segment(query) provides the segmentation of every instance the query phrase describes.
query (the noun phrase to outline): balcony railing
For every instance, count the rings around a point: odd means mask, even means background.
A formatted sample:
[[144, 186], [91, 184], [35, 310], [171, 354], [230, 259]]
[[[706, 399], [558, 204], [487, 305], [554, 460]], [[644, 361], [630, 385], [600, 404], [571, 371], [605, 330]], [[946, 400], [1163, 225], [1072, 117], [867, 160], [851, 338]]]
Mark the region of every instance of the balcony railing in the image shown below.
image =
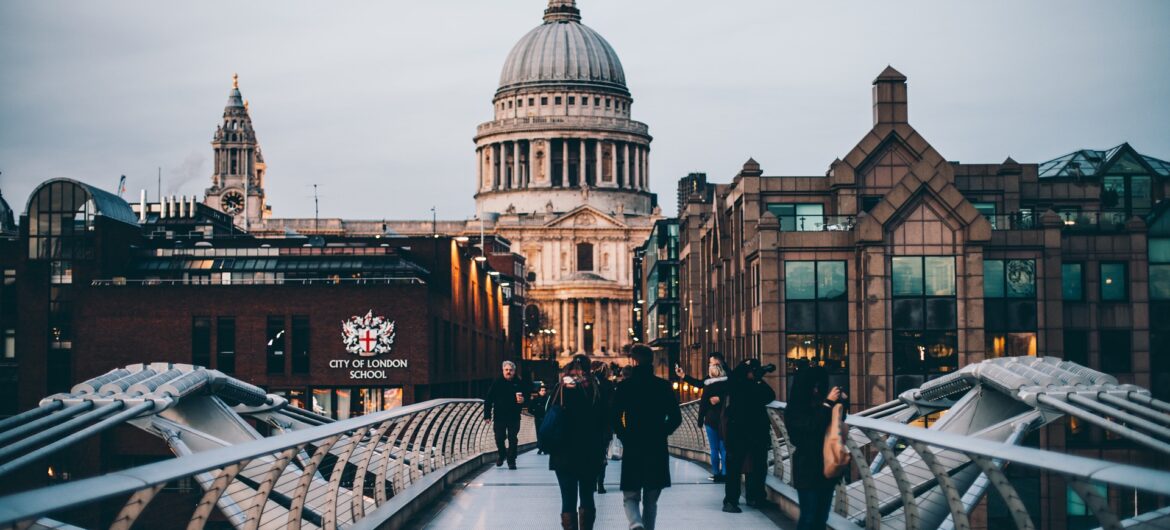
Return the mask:
[[[285, 434], [183, 456], [174, 459], [0, 498], [0, 528], [65, 527], [57, 522], [77, 514], [96, 519], [111, 502], [120, 507], [115, 518], [100, 523], [111, 528], [131, 528], [161, 490], [169, 485], [198, 483], [203, 489], [189, 506], [168, 498], [164, 510], [177, 521], [186, 520], [188, 529], [202, 529], [217, 509], [237, 528], [333, 528], [352, 526], [374, 528], [396, 516], [436, 482], [430, 475], [445, 475], [470, 463], [473, 469], [495, 450], [491, 424], [482, 420], [483, 405], [481, 400], [439, 399], [293, 431]], [[524, 416], [519, 435], [521, 445], [536, 441], [532, 416]]]
[[984, 215], [990, 223], [993, 230], [1027, 230], [1040, 229], [1041, 227], [1037, 216], [1030, 212], [1017, 212], [1004, 214]]
[[1105, 212], [1063, 212], [1059, 213], [1064, 223], [1064, 229], [1072, 231], [1123, 231], [1129, 216], [1124, 212], [1103, 211]]
[[780, 230], [784, 232], [817, 231], [851, 231], [855, 224], [855, 216], [823, 215], [782, 215], [778, 217], [780, 224]]

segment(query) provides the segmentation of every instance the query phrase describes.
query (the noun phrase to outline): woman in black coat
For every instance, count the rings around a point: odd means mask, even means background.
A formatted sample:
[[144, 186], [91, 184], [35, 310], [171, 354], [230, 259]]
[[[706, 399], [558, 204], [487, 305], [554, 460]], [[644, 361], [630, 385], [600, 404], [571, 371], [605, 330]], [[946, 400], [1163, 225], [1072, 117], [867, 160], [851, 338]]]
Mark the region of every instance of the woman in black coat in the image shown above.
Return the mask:
[[797, 526], [798, 530], [824, 529], [827, 522], [836, 483], [839, 479], [829, 479], [824, 476], [824, 461], [823, 450], [825, 434], [831, 422], [833, 405], [846, 399], [847, 395], [837, 387], [829, 388], [827, 371], [818, 365], [801, 369], [795, 374], [784, 416], [788, 433], [795, 448], [792, 462], [793, 482], [798, 494], [800, 513]]
[[[593, 496], [597, 478], [600, 472], [609, 435], [607, 404], [601, 393], [600, 385], [591, 374], [589, 358], [583, 355], [576, 355], [565, 368], [562, 380], [552, 394], [548, 407], [561, 406], [565, 428], [563, 445], [550, 451], [549, 468], [555, 471], [562, 499], [561, 512], [561, 525], [565, 529], [591, 530], [596, 517], [596, 509]], [[580, 510], [576, 509], [579, 496]]]

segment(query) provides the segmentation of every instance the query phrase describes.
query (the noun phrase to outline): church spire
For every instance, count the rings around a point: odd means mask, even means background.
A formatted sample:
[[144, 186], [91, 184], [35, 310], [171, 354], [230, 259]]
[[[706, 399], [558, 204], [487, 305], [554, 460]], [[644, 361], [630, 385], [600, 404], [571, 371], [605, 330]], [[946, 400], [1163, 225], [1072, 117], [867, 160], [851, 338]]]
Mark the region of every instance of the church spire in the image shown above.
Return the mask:
[[229, 93], [229, 98], [226, 105], [227, 109], [238, 108], [245, 108], [239, 88], [238, 79], [238, 74], [233, 74], [232, 78], [233, 82], [232, 90]]
[[581, 21], [580, 12], [575, 3], [575, 0], [549, 0], [548, 6], [545, 11], [543, 19], [545, 23], [576, 21]]

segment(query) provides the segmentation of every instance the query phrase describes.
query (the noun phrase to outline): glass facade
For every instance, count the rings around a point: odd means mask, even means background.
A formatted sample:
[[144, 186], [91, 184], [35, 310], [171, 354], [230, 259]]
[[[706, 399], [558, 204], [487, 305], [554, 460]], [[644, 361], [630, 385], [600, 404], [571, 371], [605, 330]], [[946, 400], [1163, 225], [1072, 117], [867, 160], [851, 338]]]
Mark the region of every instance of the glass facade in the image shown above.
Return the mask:
[[819, 231], [824, 229], [824, 206], [818, 203], [813, 204], [768, 204], [767, 209], [780, 221], [780, 230], [788, 232], [793, 231]]
[[1037, 341], [1036, 264], [1034, 260], [984, 260], [984, 295], [985, 353], [988, 358], [1011, 356], [1037, 356]]
[[891, 257], [893, 301], [893, 362], [896, 392], [919, 386], [926, 380], [938, 375], [948, 373], [958, 368], [957, 349], [957, 309], [954, 256], [934, 257], [933, 256]]
[[848, 389], [848, 321], [846, 261], [785, 261], [785, 357], [788, 377], [792, 376], [803, 367], [811, 365], [823, 366], [829, 371], [832, 385]]

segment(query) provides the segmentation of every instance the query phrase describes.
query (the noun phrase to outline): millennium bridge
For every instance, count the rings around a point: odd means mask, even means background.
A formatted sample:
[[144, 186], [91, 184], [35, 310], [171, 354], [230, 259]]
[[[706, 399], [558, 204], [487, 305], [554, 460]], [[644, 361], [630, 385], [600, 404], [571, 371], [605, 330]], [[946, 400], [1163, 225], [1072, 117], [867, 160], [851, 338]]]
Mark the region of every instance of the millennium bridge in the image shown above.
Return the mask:
[[[493, 467], [495, 445], [479, 400], [440, 399], [338, 421], [293, 406], [283, 398], [216, 371], [184, 364], [154, 363], [117, 369], [42, 400], [39, 407], [0, 422], [0, 479], [51, 454], [120, 425], [130, 424], [163, 440], [175, 456], [164, 461], [0, 497], [0, 528], [31, 529], [110, 528], [364, 529], [381, 528], [555, 528], [560, 496], [545, 456], [524, 452], [515, 471]], [[829, 526], [839, 529], [964, 529], [989, 525], [975, 517], [979, 505], [994, 495], [1017, 528], [1054, 527], [1010, 478], [1021, 470], [1060, 478], [1100, 528], [1170, 528], [1170, 472], [1027, 447], [1024, 440], [1047, 424], [1070, 417], [1126, 441], [1166, 469], [1170, 457], [1170, 404], [1151, 397], [1149, 390], [1120, 383], [1111, 376], [1057, 358], [998, 358], [974, 364], [902, 394], [895, 400], [849, 416], [846, 446], [853, 456], [848, 481], [837, 489]], [[780, 510], [721, 513], [722, 488], [708, 482], [706, 438], [696, 425], [697, 402], [683, 404], [684, 424], [670, 437], [674, 486], [661, 495], [658, 524], [662, 527], [792, 528], [799, 508], [791, 481], [792, 446], [786, 435], [783, 402], [769, 404], [772, 432], [767, 489]], [[614, 494], [598, 495], [598, 528], [626, 527], [617, 486], [621, 462], [611, 462], [606, 481]], [[531, 416], [524, 416], [520, 436], [522, 450], [534, 448], [535, 430]], [[1066, 502], [1062, 492], [1048, 495], [1050, 502]], [[1132, 497], [1108, 494], [1111, 490], [1132, 492]]]

